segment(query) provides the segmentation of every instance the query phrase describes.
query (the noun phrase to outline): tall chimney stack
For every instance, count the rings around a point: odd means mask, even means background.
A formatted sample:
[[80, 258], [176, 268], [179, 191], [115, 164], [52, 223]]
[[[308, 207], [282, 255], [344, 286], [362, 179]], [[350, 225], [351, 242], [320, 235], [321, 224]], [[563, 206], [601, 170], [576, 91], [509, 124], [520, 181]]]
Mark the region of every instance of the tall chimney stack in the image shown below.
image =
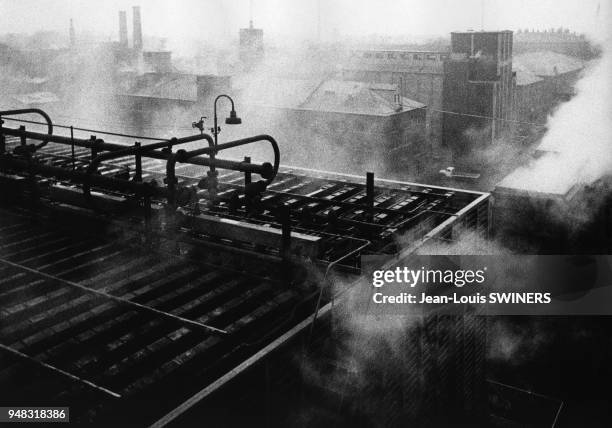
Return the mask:
[[133, 48], [136, 50], [142, 50], [143, 45], [142, 34], [141, 16], [140, 11], [140, 6], [134, 6], [133, 9]]
[[70, 47], [73, 48], [75, 47], [76, 43], [76, 38], [74, 25], [72, 17], [70, 20], [69, 34], [70, 42]]
[[127, 16], [126, 11], [119, 11], [119, 42], [121, 47], [123, 48], [127, 48], [128, 46], [127, 22]]

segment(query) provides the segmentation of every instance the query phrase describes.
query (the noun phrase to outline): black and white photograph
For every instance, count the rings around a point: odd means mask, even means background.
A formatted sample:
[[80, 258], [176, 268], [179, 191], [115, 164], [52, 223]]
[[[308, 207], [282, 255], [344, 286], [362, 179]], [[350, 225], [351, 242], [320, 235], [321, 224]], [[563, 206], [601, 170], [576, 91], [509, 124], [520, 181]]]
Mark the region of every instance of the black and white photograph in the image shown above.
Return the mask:
[[571, 428], [612, 428], [612, 1], [603, 0], [0, 0], [0, 425], [180, 428]]

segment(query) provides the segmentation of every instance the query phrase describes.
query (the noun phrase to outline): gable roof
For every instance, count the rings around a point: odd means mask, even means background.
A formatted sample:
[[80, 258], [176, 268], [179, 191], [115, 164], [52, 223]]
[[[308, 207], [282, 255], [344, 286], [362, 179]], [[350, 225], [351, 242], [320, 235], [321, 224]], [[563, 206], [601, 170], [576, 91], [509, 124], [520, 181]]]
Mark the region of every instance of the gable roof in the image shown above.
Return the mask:
[[244, 99], [254, 105], [281, 108], [286, 108], [369, 115], [384, 116], [406, 111], [425, 107], [425, 105], [402, 96], [402, 105], [400, 109], [395, 99], [397, 92], [397, 85], [385, 84], [374, 84], [352, 81], [332, 80], [274, 79], [266, 78], [251, 83], [243, 90]]

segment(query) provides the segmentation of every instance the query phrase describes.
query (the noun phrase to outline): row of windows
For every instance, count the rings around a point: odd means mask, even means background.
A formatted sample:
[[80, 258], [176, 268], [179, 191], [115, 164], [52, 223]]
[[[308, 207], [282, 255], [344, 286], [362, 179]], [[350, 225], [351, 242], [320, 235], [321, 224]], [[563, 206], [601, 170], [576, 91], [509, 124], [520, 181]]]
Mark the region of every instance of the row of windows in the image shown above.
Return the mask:
[[370, 52], [363, 53], [363, 58], [389, 59], [391, 60], [398, 59], [408, 60], [410, 59], [420, 61], [425, 59], [428, 60], [444, 60], [448, 59], [449, 55], [447, 54], [430, 54], [412, 53], [378, 52], [374, 53]]

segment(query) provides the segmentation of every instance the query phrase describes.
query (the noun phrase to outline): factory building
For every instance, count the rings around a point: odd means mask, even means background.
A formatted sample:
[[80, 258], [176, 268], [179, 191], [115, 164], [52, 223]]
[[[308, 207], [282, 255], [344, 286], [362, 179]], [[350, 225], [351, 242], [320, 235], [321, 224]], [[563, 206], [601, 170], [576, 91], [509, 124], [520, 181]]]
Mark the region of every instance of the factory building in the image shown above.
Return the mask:
[[[512, 68], [512, 31], [486, 32], [471, 32], [452, 32], [450, 51], [433, 51], [429, 52], [378, 50], [355, 51], [343, 69], [342, 78], [370, 82], [390, 83], [399, 85], [402, 95], [428, 105], [427, 123], [428, 135], [439, 156], [444, 151], [441, 146], [446, 146], [453, 154], [460, 154], [470, 148], [465, 135], [466, 131], [473, 130], [486, 133], [485, 140], [492, 141], [511, 131], [506, 120], [514, 119], [514, 80]], [[451, 111], [465, 115], [444, 114], [443, 111]], [[479, 119], [471, 116], [481, 116], [494, 119]]]
[[585, 65], [584, 61], [569, 56], [549, 51], [542, 51], [538, 52], [531, 52], [515, 55], [513, 62], [513, 68], [516, 74], [516, 92], [515, 101], [518, 118], [522, 121], [540, 122], [545, 120], [547, 116], [559, 103], [569, 100], [574, 95], [574, 86], [580, 77]]
[[422, 103], [427, 106], [427, 127], [430, 138], [434, 141], [441, 141], [442, 131], [442, 115], [440, 111], [443, 105], [442, 93], [444, 76], [444, 63], [449, 57], [449, 53], [445, 51], [372, 50], [358, 50], [352, 52], [342, 69], [342, 79], [397, 85], [402, 96]]
[[127, 20], [127, 16], [126, 11], [119, 11], [119, 44], [122, 48], [127, 49], [128, 47], [128, 43]]
[[[191, 119], [199, 118], [204, 112], [208, 112], [215, 96], [221, 93], [228, 93], [231, 89], [231, 80], [230, 76], [204, 75], [198, 75], [185, 73], [157, 72], [148, 72], [141, 75], [127, 73], [121, 79], [123, 86], [119, 86], [115, 92], [109, 95], [113, 97], [120, 108], [116, 113], [137, 129], [145, 131], [148, 127], [157, 126], [153, 121], [160, 120], [166, 125], [176, 117]], [[167, 126], [184, 126], [189, 124], [182, 124], [178, 122]]]
[[512, 131], [509, 120], [515, 120], [514, 101], [515, 78], [512, 69], [512, 31], [486, 32], [451, 32], [451, 50], [450, 59], [445, 64], [444, 95], [443, 110], [449, 112], [444, 114], [443, 124], [444, 130], [443, 142], [455, 153], [463, 153], [471, 148], [466, 133], [470, 131], [485, 131], [485, 140], [492, 141]]
[[[348, 290], [369, 279], [362, 271], [361, 255], [378, 256], [382, 267], [402, 261], [430, 239], [452, 239], [465, 228], [487, 235], [489, 194], [411, 183], [331, 174], [278, 166], [282, 153], [276, 150], [271, 163], [233, 161], [222, 156], [226, 147], [241, 148], [250, 156], [253, 142], [279, 147], [272, 136], [262, 135], [219, 145], [215, 157], [206, 154], [213, 139], [204, 132], [144, 147], [112, 143], [113, 136], [100, 140], [43, 134], [5, 125], [18, 117], [18, 112], [2, 111], [5, 122], [0, 130], [0, 185], [3, 189], [1, 262], [8, 276], [1, 293], [4, 377], [20, 381], [0, 395], [6, 405], [43, 400], [53, 403], [69, 402], [71, 423], [185, 426], [205, 418], [208, 426], [284, 426], [298, 416], [295, 406], [310, 393], [322, 398], [325, 381], [314, 388], [297, 355], [308, 355], [312, 364], [324, 363], [325, 348], [337, 343], [332, 314], [344, 305], [344, 294], [326, 282], [342, 277]], [[422, 314], [415, 330], [405, 330], [403, 364], [372, 366], [372, 388], [367, 398], [379, 397], [380, 408], [353, 407], [341, 392], [331, 404], [344, 427], [384, 414], [387, 426], [400, 426], [407, 420], [421, 426], [457, 420], [481, 426], [483, 414], [485, 336], [482, 319], [469, 314], [446, 316]], [[167, 147], [201, 141], [204, 149], [175, 151]], [[389, 386], [382, 395], [377, 386]], [[31, 149], [23, 151], [22, 138]]]
[[143, 48], [143, 41], [142, 22], [141, 17], [140, 6], [134, 6], [133, 9], [133, 49], [136, 51], [141, 51]]
[[239, 59], [245, 71], [250, 71], [263, 61], [264, 53], [263, 29], [258, 29], [253, 27], [253, 21], [250, 19], [248, 28], [241, 28], [239, 32]]
[[318, 80], [274, 79], [267, 78], [242, 88], [239, 81], [236, 86], [243, 103], [249, 106], [249, 114], [254, 124], [259, 124], [274, 130], [282, 144], [286, 144], [288, 162], [300, 165], [317, 164], [319, 168], [334, 171], [352, 172], [371, 168], [400, 170], [406, 176], [416, 177], [425, 170], [431, 151], [425, 136], [426, 105], [401, 96], [397, 86], [390, 84], [376, 84], [328, 79]]
[[169, 73], [173, 71], [172, 60], [172, 51], [144, 51], [142, 53], [144, 65], [146, 70], [158, 73]]
[[76, 45], [76, 36], [73, 19], [70, 19], [69, 34], [69, 48], [74, 49]]
[[558, 29], [536, 30], [520, 29], [515, 33], [514, 46], [515, 53], [520, 54], [530, 52], [537, 52], [548, 51], [583, 59], [591, 59], [596, 53], [586, 38], [584, 34], [578, 34], [575, 32], [570, 32], [569, 29], [560, 28]]

